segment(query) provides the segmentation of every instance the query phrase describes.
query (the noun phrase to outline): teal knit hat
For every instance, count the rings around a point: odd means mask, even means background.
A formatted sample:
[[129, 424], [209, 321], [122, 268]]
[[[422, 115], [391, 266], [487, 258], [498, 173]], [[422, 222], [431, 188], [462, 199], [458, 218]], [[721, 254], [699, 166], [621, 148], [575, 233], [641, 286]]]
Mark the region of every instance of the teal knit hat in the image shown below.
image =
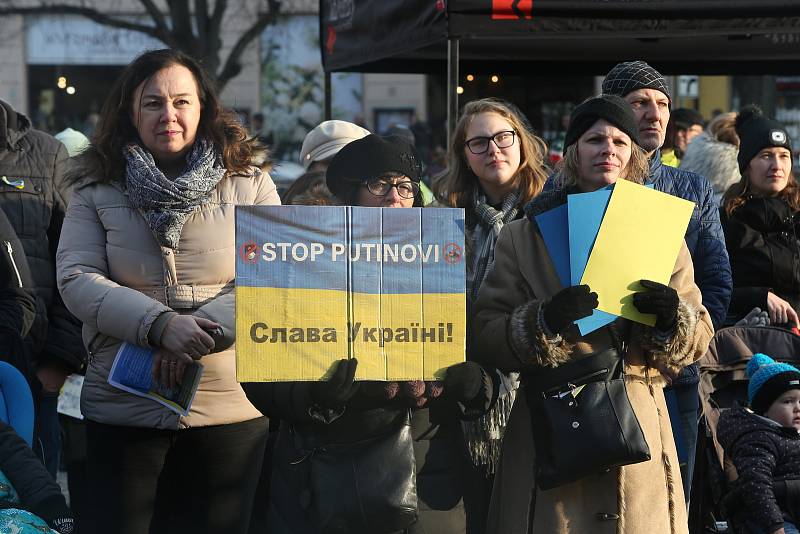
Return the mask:
[[748, 390], [749, 403], [754, 412], [763, 415], [769, 408], [776, 398], [785, 392], [792, 389], [800, 389], [800, 370], [791, 365], [777, 362], [766, 354], [756, 353], [747, 364], [746, 373], [750, 379]]

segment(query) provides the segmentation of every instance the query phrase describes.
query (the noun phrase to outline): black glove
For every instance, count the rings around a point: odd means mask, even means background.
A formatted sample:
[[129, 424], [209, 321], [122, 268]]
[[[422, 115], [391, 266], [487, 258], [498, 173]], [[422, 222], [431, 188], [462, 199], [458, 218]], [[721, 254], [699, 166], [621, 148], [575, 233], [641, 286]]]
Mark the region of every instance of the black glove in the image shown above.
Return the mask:
[[679, 299], [677, 292], [674, 288], [652, 281], [643, 279], [639, 282], [646, 290], [634, 293], [633, 298], [633, 303], [639, 312], [656, 315], [656, 320], [655, 327], [662, 332], [670, 332], [675, 328], [677, 321], [677, 314]]
[[579, 285], [563, 289], [556, 294], [544, 305], [543, 314], [547, 328], [554, 334], [560, 333], [577, 320], [591, 315], [593, 311], [598, 305], [598, 295], [590, 290], [589, 285]]
[[75, 523], [73, 515], [71, 511], [67, 506], [64, 499], [60, 494], [56, 496], [48, 497], [33, 506], [31, 511], [46, 521], [51, 528], [61, 534], [71, 534], [75, 532]]
[[480, 365], [474, 362], [466, 361], [447, 368], [444, 380], [444, 392], [447, 396], [464, 404], [468, 404], [483, 393], [485, 393], [484, 373]]
[[323, 407], [330, 408], [344, 405], [358, 390], [359, 386], [354, 380], [357, 364], [357, 359], [341, 359], [337, 364], [336, 369], [330, 379], [326, 381], [318, 382], [313, 383], [311, 387], [311, 397], [314, 402]]

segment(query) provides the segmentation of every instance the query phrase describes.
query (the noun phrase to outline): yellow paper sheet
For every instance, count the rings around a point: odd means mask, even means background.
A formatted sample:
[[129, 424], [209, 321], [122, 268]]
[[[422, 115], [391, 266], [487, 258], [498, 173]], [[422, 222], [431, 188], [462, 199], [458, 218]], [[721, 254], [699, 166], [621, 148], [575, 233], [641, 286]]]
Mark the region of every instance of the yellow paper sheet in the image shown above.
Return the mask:
[[637, 281], [647, 279], [665, 284], [669, 283], [694, 205], [692, 202], [621, 179], [616, 184], [581, 281], [598, 294], [600, 310], [652, 326], [655, 322], [655, 315], [639, 313], [632, 301], [632, 293], [643, 290]]

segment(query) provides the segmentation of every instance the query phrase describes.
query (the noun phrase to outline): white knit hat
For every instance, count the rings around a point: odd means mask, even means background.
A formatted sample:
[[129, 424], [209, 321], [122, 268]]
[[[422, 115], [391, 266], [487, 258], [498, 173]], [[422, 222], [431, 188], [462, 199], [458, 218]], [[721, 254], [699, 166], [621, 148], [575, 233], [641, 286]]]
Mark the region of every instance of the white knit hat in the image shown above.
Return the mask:
[[72, 157], [80, 153], [90, 145], [89, 139], [82, 133], [71, 128], [67, 128], [53, 136], [66, 146], [69, 156]]
[[370, 134], [368, 130], [350, 122], [338, 120], [329, 120], [321, 123], [307, 134], [303, 142], [300, 155], [302, 165], [307, 169], [313, 162], [326, 160], [332, 157], [343, 147], [350, 142], [364, 137]]

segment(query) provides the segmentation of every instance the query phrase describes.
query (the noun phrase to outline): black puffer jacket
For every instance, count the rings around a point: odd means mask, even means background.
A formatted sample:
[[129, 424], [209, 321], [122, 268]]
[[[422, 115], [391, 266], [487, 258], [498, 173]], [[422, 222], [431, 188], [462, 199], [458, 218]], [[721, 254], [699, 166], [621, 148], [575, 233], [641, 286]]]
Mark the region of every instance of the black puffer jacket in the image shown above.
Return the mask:
[[731, 263], [734, 287], [730, 310], [731, 319], [739, 319], [756, 306], [766, 310], [767, 293], [771, 291], [791, 304], [796, 311], [800, 311], [800, 245], [797, 240], [800, 235], [800, 218], [783, 199], [748, 196], [745, 203], [728, 216], [723, 211], [722, 222]]
[[754, 521], [765, 533], [773, 532], [783, 526], [784, 520], [790, 519], [781, 509], [773, 491], [773, 483], [788, 480], [800, 479], [800, 435], [796, 429], [783, 427], [768, 419], [754, 414], [736, 405], [722, 414], [717, 427], [718, 438], [726, 453], [733, 461], [739, 476], [737, 484], [737, 502], [741, 502], [746, 509], [745, 517], [749, 521]]
[[2, 210], [0, 210], [0, 359], [9, 362], [22, 372], [24, 376], [30, 380], [31, 376], [29, 365], [21, 339], [27, 335], [36, 317], [36, 299], [33, 291], [31, 276], [22, 246], [13, 228]]
[[0, 207], [6, 214], [22, 243], [32, 275], [37, 298], [37, 317], [28, 339], [34, 364], [50, 359], [58, 360], [74, 371], [80, 370], [85, 360], [85, 351], [81, 338], [81, 325], [64, 307], [55, 285], [55, 255], [66, 205], [65, 197], [64, 168], [67, 157], [66, 148], [51, 136], [33, 129], [27, 117], [17, 113], [6, 103], [0, 100]]
[[74, 518], [66, 503], [59, 486], [24, 440], [16, 433], [12, 427], [0, 421], [0, 470], [4, 473], [19, 496], [23, 508], [34, 513], [46, 521], [51, 528], [62, 534], [75, 532]]

